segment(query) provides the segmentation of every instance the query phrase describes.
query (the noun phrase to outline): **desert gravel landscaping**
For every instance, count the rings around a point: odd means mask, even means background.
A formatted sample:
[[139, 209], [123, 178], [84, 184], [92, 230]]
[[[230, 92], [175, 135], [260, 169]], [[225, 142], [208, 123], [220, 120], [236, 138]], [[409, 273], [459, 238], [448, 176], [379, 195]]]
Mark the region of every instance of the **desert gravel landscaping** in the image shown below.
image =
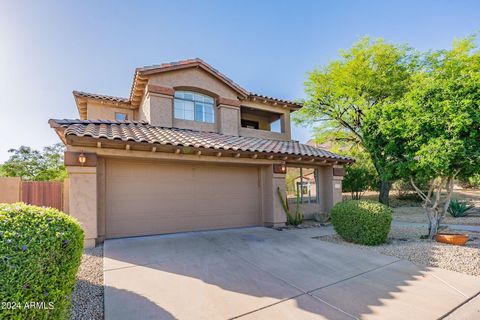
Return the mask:
[[320, 240], [356, 247], [361, 249], [374, 251], [378, 253], [396, 257], [401, 259], [405, 259], [415, 263], [433, 267], [437, 267], [470, 275], [480, 276], [480, 250], [477, 243], [478, 239], [471, 241], [465, 247], [444, 244], [429, 240], [421, 240], [420, 236], [426, 233], [425, 228], [409, 227], [392, 227], [389, 237], [388, 243], [377, 246], [366, 246], [354, 244], [344, 241], [339, 235], [328, 235], [315, 237]]
[[85, 249], [82, 257], [82, 261], [77, 276], [77, 282], [73, 293], [72, 302], [71, 320], [81, 320], [85, 319], [94, 320], [100, 320], [104, 318], [104, 299], [103, 276], [103, 244], [91, 249]]
[[[393, 221], [415, 223], [429, 223], [419, 200], [414, 200], [415, 197], [408, 197], [404, 199], [399, 198], [393, 190], [391, 195], [390, 204], [393, 210]], [[468, 216], [455, 218], [448, 214], [442, 218], [442, 224], [469, 225], [475, 225], [480, 226], [480, 190], [458, 189], [453, 191], [452, 199], [455, 199], [467, 201], [476, 207], [470, 210]], [[367, 192], [362, 199], [378, 200], [378, 192]], [[350, 198], [349, 194], [344, 193], [344, 199], [348, 199]]]
[[[421, 207], [402, 206], [404, 207], [399, 207], [393, 208], [393, 217], [395, 221], [403, 222], [418, 223], [428, 223], [426, 215]], [[464, 217], [459, 217], [455, 218], [448, 214], [444, 216], [441, 223], [443, 224], [466, 225], [475, 225], [480, 226], [480, 208], [476, 207], [477, 208], [472, 209], [468, 216]]]

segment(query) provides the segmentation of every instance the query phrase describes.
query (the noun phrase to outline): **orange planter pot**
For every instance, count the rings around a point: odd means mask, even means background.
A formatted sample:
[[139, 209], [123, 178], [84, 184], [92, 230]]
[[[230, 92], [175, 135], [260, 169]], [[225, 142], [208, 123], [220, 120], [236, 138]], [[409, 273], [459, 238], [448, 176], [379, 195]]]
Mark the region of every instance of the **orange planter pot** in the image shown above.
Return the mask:
[[448, 244], [459, 245], [463, 246], [467, 242], [469, 238], [468, 235], [464, 234], [443, 233], [437, 233], [436, 237], [435, 235], [435, 240], [438, 242], [444, 243]]

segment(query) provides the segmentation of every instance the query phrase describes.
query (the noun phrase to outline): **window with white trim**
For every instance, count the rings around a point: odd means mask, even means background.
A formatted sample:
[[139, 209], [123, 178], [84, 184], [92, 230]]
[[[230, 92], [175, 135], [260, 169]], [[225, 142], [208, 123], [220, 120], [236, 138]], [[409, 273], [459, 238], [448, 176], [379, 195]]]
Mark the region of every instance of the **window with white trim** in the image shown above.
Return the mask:
[[178, 119], [197, 121], [200, 122], [213, 123], [215, 122], [214, 107], [214, 99], [209, 96], [195, 92], [187, 91], [175, 91], [174, 108], [174, 117]]

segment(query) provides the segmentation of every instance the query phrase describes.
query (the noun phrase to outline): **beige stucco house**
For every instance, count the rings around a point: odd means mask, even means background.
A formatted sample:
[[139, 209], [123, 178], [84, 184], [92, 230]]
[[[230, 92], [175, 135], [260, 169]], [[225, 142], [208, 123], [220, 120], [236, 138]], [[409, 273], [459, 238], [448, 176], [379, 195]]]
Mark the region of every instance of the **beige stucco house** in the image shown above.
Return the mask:
[[278, 226], [285, 224], [286, 218], [277, 195], [277, 187], [285, 193], [285, 169], [291, 166], [315, 169], [318, 197], [321, 210], [328, 211], [341, 197], [342, 166], [353, 160], [336, 154], [291, 140], [290, 114], [303, 107], [298, 103], [251, 93], [200, 59], [194, 59], [136, 69], [129, 98], [123, 98], [73, 91], [80, 120], [49, 120], [50, 125], [66, 146], [65, 162], [69, 175], [69, 213], [78, 219], [83, 226], [86, 236], [86, 246], [111, 238], [248, 226]]

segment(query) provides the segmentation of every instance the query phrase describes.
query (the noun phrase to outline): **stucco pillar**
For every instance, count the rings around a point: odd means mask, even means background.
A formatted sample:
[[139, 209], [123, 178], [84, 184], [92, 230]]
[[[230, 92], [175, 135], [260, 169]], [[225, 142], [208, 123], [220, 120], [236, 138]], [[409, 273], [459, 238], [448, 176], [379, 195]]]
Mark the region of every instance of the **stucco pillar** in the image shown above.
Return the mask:
[[264, 224], [265, 226], [274, 227], [284, 226], [286, 222], [286, 215], [281, 204], [278, 194], [277, 188], [280, 188], [281, 193], [285, 196], [285, 174], [273, 173], [273, 166], [271, 165], [263, 168], [263, 216]]
[[161, 94], [152, 93], [148, 93], [148, 102], [147, 100], [149, 117], [148, 122], [152, 125], [166, 127], [173, 127], [173, 96]]
[[319, 168], [319, 179], [320, 191], [319, 189], [320, 196], [321, 208], [324, 213], [329, 213], [331, 209], [334, 205], [342, 200], [342, 184], [343, 176], [334, 175], [334, 167], [338, 167], [342, 168], [342, 166], [325, 166]]
[[85, 236], [84, 247], [87, 248], [94, 247], [97, 236], [97, 167], [66, 166], [69, 176], [69, 210], [69, 214], [78, 220], [84, 230]]
[[13, 203], [21, 201], [21, 178], [17, 177], [0, 177], [0, 203]]
[[333, 178], [332, 182], [333, 186], [333, 205], [343, 200], [342, 187], [342, 182], [344, 177], [344, 173], [343, 166], [339, 165], [334, 165], [333, 174]]
[[218, 107], [217, 116], [218, 130], [220, 134], [239, 136], [240, 116], [240, 111], [239, 107], [232, 106], [221, 104]]

